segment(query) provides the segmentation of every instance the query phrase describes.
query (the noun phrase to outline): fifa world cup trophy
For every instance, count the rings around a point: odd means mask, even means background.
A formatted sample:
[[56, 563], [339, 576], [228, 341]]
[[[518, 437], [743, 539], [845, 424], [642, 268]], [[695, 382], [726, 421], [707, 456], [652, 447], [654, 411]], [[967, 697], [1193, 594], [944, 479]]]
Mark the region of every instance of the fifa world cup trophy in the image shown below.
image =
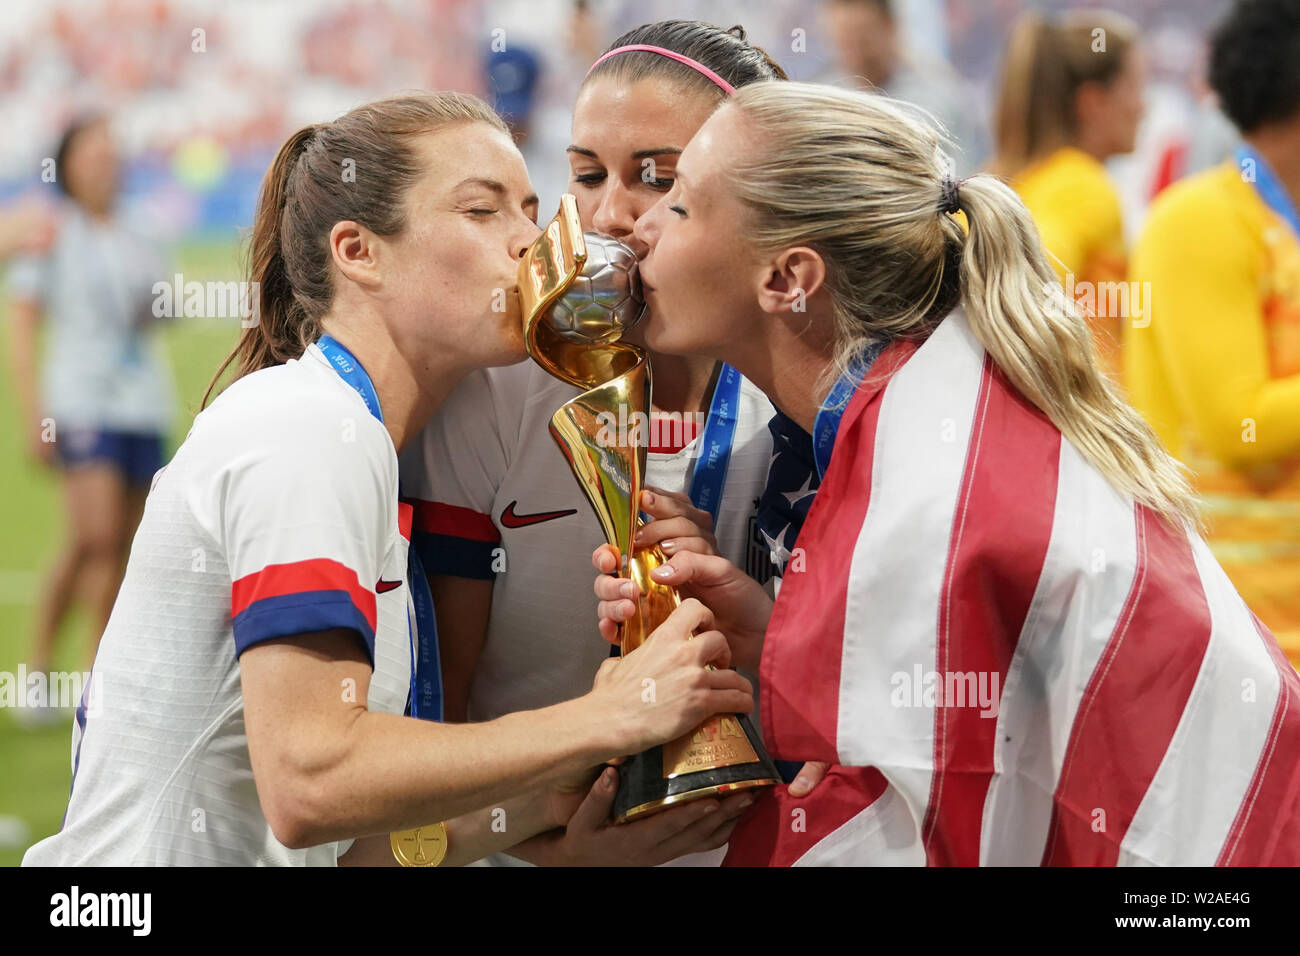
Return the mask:
[[[621, 653], [632, 653], [681, 601], [675, 589], [652, 580], [650, 572], [667, 560], [658, 546], [633, 552], [632, 539], [641, 521], [637, 508], [645, 469], [647, 430], [628, 425], [649, 420], [652, 375], [644, 349], [618, 340], [644, 313], [635, 253], [618, 239], [582, 232], [573, 195], [564, 195], [558, 214], [520, 261], [517, 303], [529, 355], [547, 372], [586, 391], [554, 412], [549, 428], [591, 504], [607, 538], [621, 555], [623, 574], [638, 583], [641, 593], [638, 614], [621, 625]], [[744, 715], [717, 715], [682, 738], [632, 757], [623, 765], [613, 813], [621, 823], [689, 800], [777, 784], [780, 778], [750, 721]]]

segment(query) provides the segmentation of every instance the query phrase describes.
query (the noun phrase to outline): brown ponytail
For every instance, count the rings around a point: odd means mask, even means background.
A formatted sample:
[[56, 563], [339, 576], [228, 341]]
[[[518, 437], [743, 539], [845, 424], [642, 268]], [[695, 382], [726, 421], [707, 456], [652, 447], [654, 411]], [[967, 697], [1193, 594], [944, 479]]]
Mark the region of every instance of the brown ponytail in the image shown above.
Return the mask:
[[995, 120], [996, 154], [990, 171], [1010, 180], [1020, 174], [1025, 168], [1075, 140], [1077, 119], [1075, 105], [1077, 92], [1086, 83], [1108, 84], [1122, 71], [1128, 52], [1137, 40], [1137, 26], [1123, 16], [1106, 10], [1087, 9], [1072, 11], [1053, 21], [1033, 12], [1024, 14], [1015, 23], [1005, 52]]
[[254, 320], [212, 378], [202, 403], [205, 408], [224, 373], [233, 365], [236, 378], [298, 357], [320, 336], [320, 318], [327, 312], [333, 297], [328, 236], [335, 222], [353, 219], [381, 236], [397, 235], [405, 226], [404, 203], [406, 192], [422, 172], [411, 138], [459, 122], [484, 122], [505, 133], [505, 123], [484, 103], [472, 95], [450, 92], [406, 94], [361, 106], [329, 123], [311, 125], [296, 132], [282, 145], [262, 183], [249, 248], [249, 277], [256, 295]]

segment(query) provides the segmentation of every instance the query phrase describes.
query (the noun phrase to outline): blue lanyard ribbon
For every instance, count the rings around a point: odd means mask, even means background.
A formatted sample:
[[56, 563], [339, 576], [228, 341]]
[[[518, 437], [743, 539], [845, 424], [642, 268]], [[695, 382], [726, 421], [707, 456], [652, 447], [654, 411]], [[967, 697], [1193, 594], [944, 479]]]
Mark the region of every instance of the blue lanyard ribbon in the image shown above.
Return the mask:
[[724, 487], [737, 427], [742, 376], [735, 368], [723, 362], [712, 398], [699, 452], [690, 483], [689, 494], [694, 506], [711, 514], [716, 534]]
[[411, 543], [408, 553], [408, 572], [415, 615], [415, 623], [411, 629], [412, 657], [411, 686], [409, 708], [410, 716], [442, 722], [444, 718], [440, 655], [436, 621], [431, 591], [416, 547]]
[[316, 343], [329, 362], [348, 385], [352, 387], [360, 396], [373, 416], [382, 424], [384, 420], [377, 393], [368, 374], [348, 349], [328, 334], [324, 334]]
[[868, 371], [883, 349], [884, 342], [873, 342], [852, 360], [849, 368], [832, 387], [815, 418], [813, 433], [813, 451], [819, 479], [823, 478], [829, 466], [840, 423], [850, 401]]
[[[411, 649], [411, 680], [408, 705], [410, 716], [439, 721], [443, 720], [443, 697], [436, 622], [431, 591], [416, 549], [413, 545], [408, 548], [408, 584], [414, 609], [414, 621], [407, 615]], [[369, 375], [348, 349], [326, 333], [315, 343], [345, 382], [359, 394], [371, 414], [382, 424], [384, 420], [378, 396]]]
[[1247, 145], [1243, 145], [1235, 152], [1240, 171], [1248, 161], [1253, 165], [1255, 176], [1253, 185], [1260, 198], [1275, 212], [1288, 223], [1295, 236], [1300, 240], [1300, 214], [1291, 196], [1263, 157]]

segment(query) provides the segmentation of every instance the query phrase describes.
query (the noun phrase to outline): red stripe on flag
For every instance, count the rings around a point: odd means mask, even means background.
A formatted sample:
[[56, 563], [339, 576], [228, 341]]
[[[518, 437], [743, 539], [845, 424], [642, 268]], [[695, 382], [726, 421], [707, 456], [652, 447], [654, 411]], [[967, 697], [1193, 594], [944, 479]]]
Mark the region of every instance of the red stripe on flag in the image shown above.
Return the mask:
[[1135, 506], [1137, 557], [1134, 582], [1115, 629], [1090, 678], [1079, 705], [1054, 799], [1053, 813], [1042, 860], [1043, 865], [1115, 865], [1124, 836], [1162, 760], [1194, 686], [1211, 635], [1210, 613], [1187, 536], [1145, 507]]
[[330, 559], [313, 559], [297, 562], [269, 565], [258, 571], [244, 576], [233, 582], [231, 594], [231, 613], [234, 618], [254, 603], [264, 599], [302, 593], [325, 591], [345, 591], [366, 619], [373, 632], [376, 626], [376, 596], [373, 590], [361, 585], [356, 573], [345, 565]]
[[819, 842], [863, 811], [886, 791], [889, 781], [876, 769], [833, 766], [810, 794], [801, 798], [791, 797], [785, 785], [764, 792], [741, 819], [731, 836], [728, 852], [721, 865], [745, 867], [791, 866]]
[[1220, 866], [1300, 866], [1300, 764], [1294, 757], [1300, 750], [1300, 679], [1271, 634], [1256, 615], [1255, 625], [1280, 676], [1279, 692], [1268, 736], [1254, 775], [1216, 864]]
[[500, 542], [500, 534], [490, 516], [468, 508], [438, 502], [415, 499], [410, 499], [414, 507], [414, 529], [423, 533], [437, 534], [475, 541], [495, 543]]
[[[916, 351], [917, 344], [900, 342], [887, 348], [876, 360], [866, 382], [855, 393], [842, 418], [831, 461], [796, 543], [796, 554], [787, 567], [770, 621], [760, 668], [760, 703], [764, 739], [773, 754], [792, 760], [837, 762], [838, 701], [849, 567], [869, 503], [875, 437], [884, 387], [893, 373]], [[806, 561], [806, 570], [795, 570], [798, 560]]]
[[[934, 771], [922, 835], [929, 865], [978, 866], [984, 804], [994, 771], [998, 700], [1038, 582], [1052, 533], [1059, 469], [1061, 434], [1046, 416], [1017, 393], [986, 356], [961, 489], [956, 506], [945, 578], [939, 601], [935, 669], [939, 679], [935, 716]], [[987, 710], [978, 703], [981, 689], [992, 702]]]

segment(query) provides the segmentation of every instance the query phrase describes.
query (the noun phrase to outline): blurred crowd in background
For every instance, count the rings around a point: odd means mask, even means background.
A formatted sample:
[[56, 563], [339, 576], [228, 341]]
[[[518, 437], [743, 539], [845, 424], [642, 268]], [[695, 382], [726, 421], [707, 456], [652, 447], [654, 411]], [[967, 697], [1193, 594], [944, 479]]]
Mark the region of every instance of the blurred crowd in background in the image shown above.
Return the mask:
[[[0, 12], [0, 118], [9, 143], [0, 156], [0, 200], [32, 190], [66, 123], [85, 111], [109, 111], [125, 157], [125, 200], [157, 236], [170, 238], [247, 226], [258, 183], [275, 150], [289, 132], [387, 92], [407, 88], [452, 88], [492, 97], [517, 128], [530, 133], [525, 154], [545, 208], [554, 207], [565, 183], [569, 114], [579, 79], [609, 40], [639, 23], [672, 17], [703, 18], [724, 26], [739, 23], [796, 79], [852, 83], [866, 79], [903, 98], [915, 99], [948, 123], [959, 147], [959, 170], [972, 171], [987, 159], [999, 66], [1015, 19], [1028, 8], [1048, 14], [1087, 4], [1012, 0], [895, 0], [896, 31], [883, 29], [882, 5], [796, 0], [697, 3], [687, 0], [316, 0], [312, 3], [192, 0], [55, 0], [6, 4]], [[1231, 149], [1231, 130], [1210, 105], [1203, 76], [1207, 31], [1228, 6], [1225, 0], [1135, 1], [1123, 9], [1139, 25], [1147, 64], [1147, 111], [1135, 152], [1111, 163], [1132, 225], [1152, 194], [1177, 174], [1214, 163]]]

